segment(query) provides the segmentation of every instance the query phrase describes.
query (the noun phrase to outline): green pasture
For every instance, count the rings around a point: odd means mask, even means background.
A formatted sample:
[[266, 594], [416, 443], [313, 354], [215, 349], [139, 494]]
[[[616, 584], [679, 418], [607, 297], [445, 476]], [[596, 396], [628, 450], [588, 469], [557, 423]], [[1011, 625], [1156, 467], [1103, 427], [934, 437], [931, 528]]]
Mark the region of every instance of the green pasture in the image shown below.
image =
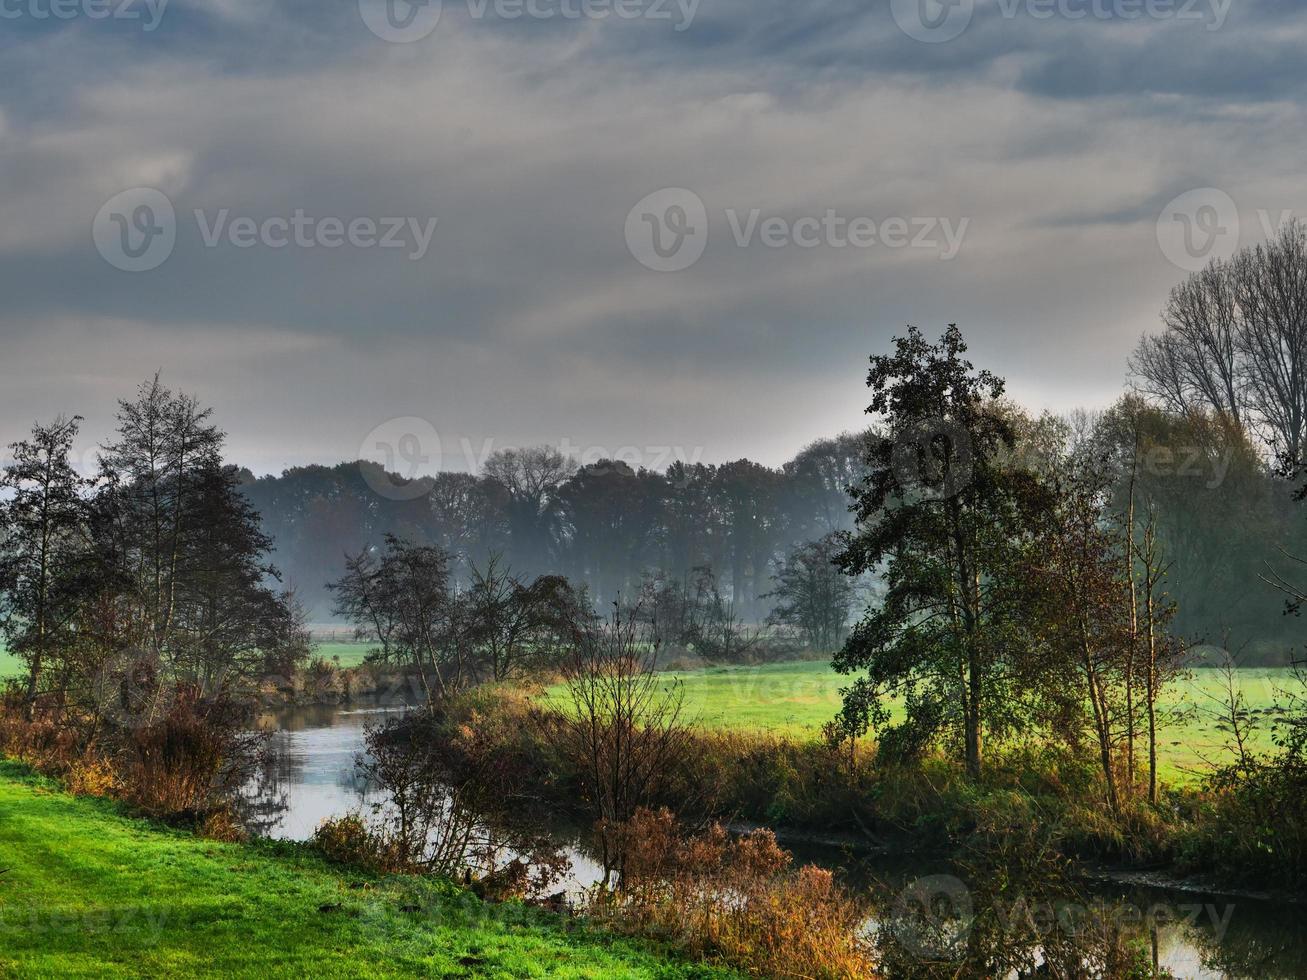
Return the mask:
[[18, 658], [8, 652], [3, 645], [0, 645], [0, 680], [10, 677], [20, 676], [23, 672], [23, 667]]
[[323, 642], [315, 644], [313, 656], [337, 663], [343, 668], [350, 668], [360, 666], [369, 650], [374, 649], [373, 645], [355, 642]]
[[[835, 673], [827, 662], [798, 662], [751, 667], [714, 668], [666, 675], [669, 682], [679, 680], [685, 694], [684, 715], [694, 723], [709, 728], [754, 730], [805, 738], [817, 737], [823, 725], [834, 717], [841, 704], [840, 692], [852, 679]], [[1166, 721], [1159, 740], [1160, 768], [1165, 778], [1173, 781], [1190, 779], [1229, 759], [1227, 736], [1217, 727], [1224, 674], [1212, 669], [1196, 669], [1170, 685], [1161, 708]], [[1279, 668], [1244, 668], [1236, 671], [1236, 682], [1258, 727], [1252, 747], [1270, 751], [1277, 692], [1296, 683], [1290, 670]], [[548, 695], [556, 701], [560, 692], [555, 687]]]
[[[362, 663], [366, 654], [371, 647], [367, 644], [348, 642], [317, 643], [313, 654], [334, 662], [338, 659], [340, 666], [344, 668], [355, 667]], [[18, 659], [0, 645], [0, 680], [21, 675], [24, 668]]]

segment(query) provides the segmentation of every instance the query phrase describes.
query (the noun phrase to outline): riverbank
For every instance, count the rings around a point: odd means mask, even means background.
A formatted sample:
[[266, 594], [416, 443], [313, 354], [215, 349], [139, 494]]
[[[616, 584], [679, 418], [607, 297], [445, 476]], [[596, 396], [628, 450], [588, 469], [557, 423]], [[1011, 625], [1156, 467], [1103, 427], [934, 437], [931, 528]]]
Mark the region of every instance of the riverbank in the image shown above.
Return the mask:
[[600, 933], [577, 921], [517, 904], [490, 905], [446, 883], [403, 878], [375, 878], [329, 865], [306, 846], [269, 842], [224, 845], [128, 816], [110, 800], [71, 796], [16, 762], [0, 761], [0, 974], [18, 977], [169, 976], [508, 976], [698, 978], [735, 976], [728, 971], [663, 957], [655, 949]]
[[[684, 695], [683, 721], [705, 732], [730, 732], [782, 737], [801, 743], [819, 741], [823, 727], [837, 715], [842, 703], [841, 690], [851, 678], [835, 673], [828, 660], [803, 660], [748, 666], [710, 666], [688, 671], [668, 671], [660, 676], [679, 686]], [[1222, 711], [1224, 676], [1216, 670], [1199, 666], [1169, 688], [1160, 708], [1168, 721], [1159, 741], [1159, 778], [1173, 786], [1195, 786], [1204, 776], [1233, 759]], [[410, 672], [362, 662], [367, 644], [321, 644], [314, 662], [287, 679], [266, 682], [257, 693], [265, 708], [325, 706], [355, 703], [419, 703], [425, 698], [420, 679]], [[1252, 752], [1272, 753], [1280, 692], [1296, 681], [1290, 671], [1280, 668], [1240, 668], [1233, 679], [1247, 709], [1247, 746]], [[560, 705], [565, 698], [561, 686], [545, 687], [540, 700], [543, 705]], [[899, 705], [889, 704], [892, 721], [902, 717]]]

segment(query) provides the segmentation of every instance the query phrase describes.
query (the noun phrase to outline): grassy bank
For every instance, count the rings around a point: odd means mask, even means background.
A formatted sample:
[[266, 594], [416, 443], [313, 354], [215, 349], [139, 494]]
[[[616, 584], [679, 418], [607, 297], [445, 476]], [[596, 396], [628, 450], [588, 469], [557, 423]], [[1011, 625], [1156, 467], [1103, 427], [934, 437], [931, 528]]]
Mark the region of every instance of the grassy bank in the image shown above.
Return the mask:
[[138, 976], [399, 976], [710, 977], [729, 973], [663, 959], [642, 947], [597, 933], [568, 920], [517, 905], [487, 905], [447, 884], [406, 879], [373, 879], [329, 866], [303, 846], [265, 843], [220, 844], [130, 818], [108, 801], [66, 795], [16, 764], [0, 760], [0, 974], [17, 977]]

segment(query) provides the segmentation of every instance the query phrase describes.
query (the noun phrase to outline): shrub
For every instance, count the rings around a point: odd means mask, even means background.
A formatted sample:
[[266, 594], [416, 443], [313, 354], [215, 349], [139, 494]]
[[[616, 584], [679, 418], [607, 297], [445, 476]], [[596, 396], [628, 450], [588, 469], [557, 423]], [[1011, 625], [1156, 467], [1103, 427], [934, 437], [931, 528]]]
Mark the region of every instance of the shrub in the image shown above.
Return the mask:
[[196, 687], [181, 689], [161, 722], [132, 730], [120, 730], [110, 742], [118, 744], [117, 754], [124, 777], [123, 795], [129, 802], [150, 815], [163, 818], [188, 818], [200, 821], [227, 804], [237, 789], [245, 783], [257, 764], [263, 736], [248, 731], [248, 707], [222, 697], [205, 699]]
[[792, 856], [778, 846], [774, 835], [765, 829], [733, 839], [718, 824], [699, 835], [688, 835], [668, 810], [640, 810], [612, 834], [623, 841], [628, 863], [617, 890], [600, 892], [591, 903], [591, 911], [616, 928], [665, 940], [696, 957], [716, 957], [753, 975], [825, 978], [865, 977], [873, 974], [872, 948], [861, 932], [866, 912], [836, 885], [831, 872], [810, 865], [791, 871]]
[[392, 873], [406, 870], [405, 863], [392, 845], [372, 830], [359, 814], [352, 814], [341, 817], [325, 819], [316, 829], [312, 844], [329, 860], [338, 864], [375, 873]]
[[115, 796], [121, 791], [121, 784], [117, 773], [109, 760], [94, 755], [71, 762], [64, 778], [64, 783], [67, 790], [74, 795], [95, 796]]

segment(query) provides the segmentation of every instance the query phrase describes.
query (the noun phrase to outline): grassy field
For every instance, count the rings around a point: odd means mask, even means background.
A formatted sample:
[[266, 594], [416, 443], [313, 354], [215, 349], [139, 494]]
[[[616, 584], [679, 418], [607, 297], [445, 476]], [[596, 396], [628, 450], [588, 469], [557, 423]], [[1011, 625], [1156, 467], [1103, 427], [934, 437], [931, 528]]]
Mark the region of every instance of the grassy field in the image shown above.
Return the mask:
[[[799, 737], [814, 737], [840, 708], [840, 689], [850, 680], [834, 673], [826, 662], [814, 661], [751, 667], [715, 668], [667, 675], [684, 683], [687, 717], [706, 727], [751, 729]], [[1215, 670], [1198, 669], [1169, 688], [1164, 705], [1175, 716], [1162, 734], [1162, 770], [1168, 779], [1190, 779], [1224, 757], [1225, 735], [1215, 726], [1222, 676]], [[1239, 688], [1262, 727], [1253, 743], [1256, 748], [1270, 749], [1270, 723], [1277, 690], [1292, 682], [1289, 670], [1273, 668], [1242, 668], [1237, 673]], [[315, 654], [350, 668], [361, 663], [369, 648], [365, 643], [327, 642], [317, 644]], [[20, 674], [20, 663], [0, 647], [0, 679]]]
[[373, 648], [370, 644], [350, 642], [322, 642], [315, 645], [314, 656], [338, 663], [342, 668], [356, 667], [362, 663], [368, 651]]
[[6, 650], [1, 644], [0, 647], [0, 680], [13, 676], [20, 676], [22, 672], [22, 666], [20, 661]]
[[376, 880], [329, 867], [299, 845], [223, 845], [125, 817], [108, 801], [67, 796], [13, 763], [0, 761], [0, 973], [15, 977], [186, 976], [281, 976], [726, 977], [726, 972], [658, 957], [647, 949], [517, 905], [489, 906], [445, 884], [402, 879]]
[[[835, 673], [826, 662], [799, 662], [753, 667], [717, 668], [667, 675], [683, 683], [686, 716], [697, 724], [712, 728], [752, 729], [801, 737], [815, 737], [840, 708], [840, 691], [851, 679]], [[1216, 710], [1222, 677], [1217, 671], [1201, 669], [1174, 683], [1167, 694], [1165, 707], [1176, 716], [1163, 732], [1160, 747], [1162, 773], [1169, 780], [1187, 780], [1210, 768], [1211, 762], [1225, 759], [1225, 736], [1217, 728]], [[1270, 749], [1269, 710], [1275, 703], [1277, 688], [1288, 686], [1292, 678], [1288, 670], [1269, 668], [1245, 668], [1237, 672], [1239, 687], [1255, 717], [1266, 720], [1255, 743], [1258, 748]]]

